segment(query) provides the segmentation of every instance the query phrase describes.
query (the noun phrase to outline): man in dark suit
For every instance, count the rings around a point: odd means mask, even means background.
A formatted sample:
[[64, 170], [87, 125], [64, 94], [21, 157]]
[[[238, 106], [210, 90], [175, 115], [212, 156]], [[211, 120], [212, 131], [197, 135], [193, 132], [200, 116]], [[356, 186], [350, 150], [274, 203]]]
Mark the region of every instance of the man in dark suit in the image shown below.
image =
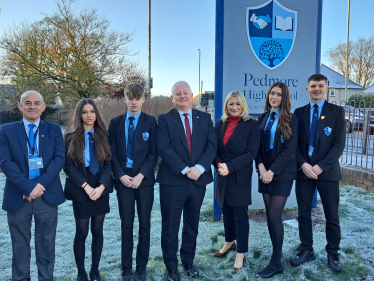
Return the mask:
[[154, 170], [158, 158], [156, 144], [156, 129], [157, 125], [155, 117], [146, 114], [141, 111], [142, 106], [145, 100], [144, 91], [140, 84], [131, 84], [126, 86], [124, 92], [125, 96], [123, 100], [127, 103], [128, 111], [124, 114], [116, 117], [111, 120], [109, 127], [109, 135], [112, 152], [112, 169], [115, 180], [115, 184], [119, 205], [119, 212], [121, 220], [122, 238], [122, 252], [121, 250], [122, 264], [121, 273], [118, 280], [123, 281], [129, 280], [132, 272], [133, 232], [133, 226], [135, 211], [135, 203], [136, 201], [139, 223], [139, 239], [137, 248], [135, 280], [142, 281], [146, 279], [146, 266], [148, 261], [150, 245], [150, 228], [151, 224], [150, 220], [154, 197], [154, 185], [155, 181]]
[[57, 205], [62, 204], [65, 200], [60, 180], [59, 173], [64, 165], [65, 153], [61, 130], [57, 124], [40, 120], [40, 117], [46, 106], [41, 95], [34, 91], [29, 91], [22, 94], [18, 106], [23, 115], [23, 120], [2, 125], [0, 129], [0, 166], [6, 177], [6, 181], [2, 208], [6, 211], [11, 236], [13, 253], [12, 260], [12, 280], [30, 280], [30, 260], [31, 254], [30, 245], [32, 216], [35, 220], [35, 240], [36, 262], [38, 269], [38, 280], [53, 280], [53, 276], [55, 256], [55, 241], [57, 221]]
[[216, 154], [217, 142], [210, 114], [192, 109], [193, 95], [189, 86], [185, 81], [179, 81], [173, 85], [171, 98], [175, 108], [165, 114], [159, 115], [157, 134], [157, 145], [159, 154], [162, 159], [156, 181], [160, 183], [160, 199], [162, 219], [162, 226], [161, 245], [165, 264], [168, 271], [168, 280], [174, 281], [179, 280], [177, 255], [178, 247], [178, 235], [182, 211], [183, 209], [183, 220], [182, 243], [180, 251], [180, 255], [183, 266], [189, 276], [196, 278], [200, 275], [193, 264], [196, 248], [200, 210], [204, 197], [207, 184], [213, 181], [211, 166]]
[[326, 220], [326, 237], [327, 241], [326, 250], [328, 254], [328, 262], [329, 266], [333, 271], [341, 272], [343, 268], [338, 255], [339, 246], [341, 238], [340, 226], [338, 213], [339, 201], [339, 180], [341, 180], [341, 175], [339, 163], [339, 159], [343, 152], [345, 143], [345, 124], [344, 109], [336, 105], [328, 103], [324, 98], [326, 93], [328, 92], [327, 79], [324, 75], [318, 74], [314, 74], [308, 80], [308, 86], [306, 89], [310, 96], [310, 102], [305, 106], [296, 109], [294, 113], [299, 119], [299, 135], [297, 157], [298, 167], [299, 169], [296, 184], [296, 195], [298, 206], [298, 212], [299, 234], [301, 242], [301, 250], [296, 257], [291, 260], [291, 265], [297, 266], [314, 259], [312, 226], [311, 215], [312, 202], [316, 187], [320, 195], [324, 209]]

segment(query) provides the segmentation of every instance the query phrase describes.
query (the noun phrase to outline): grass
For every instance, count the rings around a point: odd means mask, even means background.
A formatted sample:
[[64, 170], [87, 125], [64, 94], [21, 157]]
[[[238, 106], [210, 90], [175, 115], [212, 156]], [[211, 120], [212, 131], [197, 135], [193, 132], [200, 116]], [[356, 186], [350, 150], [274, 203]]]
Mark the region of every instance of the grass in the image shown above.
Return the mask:
[[[290, 260], [298, 251], [298, 230], [285, 225], [285, 238], [283, 250], [283, 257], [284, 273], [269, 280], [327, 280], [331, 281], [350, 280], [373, 280], [374, 270], [374, 193], [352, 186], [341, 186], [341, 198], [340, 211], [342, 233], [341, 250], [341, 258], [344, 268], [344, 272], [340, 274], [332, 272], [327, 265], [327, 257], [324, 248], [326, 243], [325, 236], [325, 225], [314, 228], [314, 248], [316, 255], [315, 260], [297, 268], [288, 266]], [[214, 258], [212, 254], [224, 244], [224, 237], [223, 224], [208, 222], [202, 218], [212, 215], [213, 203], [213, 187], [209, 184], [201, 212], [201, 216], [195, 261], [195, 265], [200, 271], [201, 277], [197, 280], [258, 280], [255, 273], [265, 267], [271, 256], [271, 245], [266, 224], [262, 222], [250, 224], [249, 249], [243, 270], [236, 272], [232, 269], [235, 259], [235, 253], [231, 252], [223, 259]], [[73, 249], [73, 242], [75, 231], [75, 226], [71, 202], [67, 201], [59, 207], [59, 217], [56, 242], [55, 280], [75, 280], [77, 272], [74, 260]], [[120, 223], [116, 196], [114, 192], [111, 196], [111, 211], [105, 219], [104, 230], [105, 242], [100, 267], [103, 280], [115, 280], [120, 270], [121, 263], [120, 256], [121, 242]], [[166, 280], [166, 273], [160, 246], [161, 222], [158, 185], [155, 185], [155, 200], [152, 212], [151, 246], [149, 262], [147, 268], [147, 280]], [[0, 245], [2, 254], [0, 258], [0, 281], [11, 279], [11, 241], [5, 212], [0, 210]], [[91, 235], [86, 240], [86, 270], [90, 269], [90, 251]], [[32, 280], [37, 280], [37, 269], [35, 263], [35, 254], [33, 249], [31, 263]], [[0, 173], [0, 198], [2, 196], [5, 177]], [[191, 280], [179, 265], [181, 280]], [[138, 238], [137, 218], [134, 224], [134, 241]], [[65, 175], [61, 172], [61, 176], [63, 183]], [[135, 246], [134, 248], [134, 269], [135, 267]], [[34, 249], [34, 240], [30, 246]]]

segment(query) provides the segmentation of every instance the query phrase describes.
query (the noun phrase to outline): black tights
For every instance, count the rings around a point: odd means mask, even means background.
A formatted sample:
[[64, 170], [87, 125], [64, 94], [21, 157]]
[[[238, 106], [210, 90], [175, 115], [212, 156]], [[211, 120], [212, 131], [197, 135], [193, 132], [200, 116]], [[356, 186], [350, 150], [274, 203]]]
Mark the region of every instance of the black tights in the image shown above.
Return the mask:
[[[76, 219], [76, 233], [74, 241], [74, 251], [75, 259], [78, 270], [78, 274], [86, 273], [85, 272], [84, 262], [85, 258], [85, 241], [88, 234], [89, 227], [89, 223], [90, 218], [84, 219]], [[92, 255], [92, 262], [91, 269], [98, 269], [103, 246], [103, 226], [105, 215], [99, 215], [101, 216], [91, 217], [91, 225], [92, 243], [91, 247]]]
[[281, 267], [281, 255], [284, 236], [284, 230], [282, 220], [282, 213], [288, 197], [280, 196], [273, 196], [269, 194], [263, 194], [263, 197], [265, 205], [267, 218], [267, 223], [270, 236], [272, 243], [273, 248], [273, 252], [272, 257], [270, 261], [270, 265], [274, 268], [277, 269]]

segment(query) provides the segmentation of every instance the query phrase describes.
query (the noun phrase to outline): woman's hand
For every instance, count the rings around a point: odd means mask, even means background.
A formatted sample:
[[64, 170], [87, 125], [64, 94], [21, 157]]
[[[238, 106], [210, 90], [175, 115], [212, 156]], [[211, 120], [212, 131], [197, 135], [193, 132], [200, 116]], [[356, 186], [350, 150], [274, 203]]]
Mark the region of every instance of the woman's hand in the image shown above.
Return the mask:
[[85, 187], [84, 188], [84, 192], [85, 190], [86, 194], [90, 196], [94, 190], [94, 188], [93, 188], [88, 184], [87, 183]]
[[258, 168], [260, 176], [260, 180], [262, 180], [262, 177], [267, 171], [263, 164], [264, 163], [260, 163], [258, 166]]
[[89, 196], [91, 200], [95, 201], [100, 198], [105, 188], [105, 187], [102, 183], [100, 186], [94, 189], [90, 196]]
[[[273, 176], [275, 174], [270, 170], [267, 171], [267, 172], [263, 174], [260, 178], [264, 184], [268, 184], [273, 180]], [[262, 180], [261, 178], [262, 176]]]
[[229, 173], [229, 171], [226, 164], [224, 163], [220, 163], [218, 166], [218, 171], [221, 176], [227, 176]]

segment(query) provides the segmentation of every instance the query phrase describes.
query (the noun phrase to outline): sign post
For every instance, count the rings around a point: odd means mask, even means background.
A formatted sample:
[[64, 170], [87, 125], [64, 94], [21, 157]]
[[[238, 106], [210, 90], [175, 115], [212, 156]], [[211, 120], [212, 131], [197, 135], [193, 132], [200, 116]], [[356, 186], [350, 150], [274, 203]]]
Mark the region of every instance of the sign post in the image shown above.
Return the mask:
[[[223, 104], [228, 93], [234, 90], [240, 90], [244, 95], [249, 107], [250, 116], [255, 116], [264, 112], [266, 95], [269, 88], [273, 83], [280, 81], [288, 85], [291, 96], [292, 110], [305, 105], [309, 100], [309, 96], [306, 91], [307, 79], [313, 74], [320, 72], [321, 43], [322, 13], [322, 0], [305, 0], [301, 1], [287, 0], [216, 0], [216, 26], [215, 81], [215, 117], [216, 121], [221, 118], [223, 111]], [[252, 186], [253, 208], [263, 208], [263, 202], [257, 191], [258, 179], [255, 171], [252, 178]], [[221, 208], [215, 200], [214, 205], [214, 219], [221, 218]], [[295, 196], [293, 191], [287, 203], [288, 207], [296, 204]]]

